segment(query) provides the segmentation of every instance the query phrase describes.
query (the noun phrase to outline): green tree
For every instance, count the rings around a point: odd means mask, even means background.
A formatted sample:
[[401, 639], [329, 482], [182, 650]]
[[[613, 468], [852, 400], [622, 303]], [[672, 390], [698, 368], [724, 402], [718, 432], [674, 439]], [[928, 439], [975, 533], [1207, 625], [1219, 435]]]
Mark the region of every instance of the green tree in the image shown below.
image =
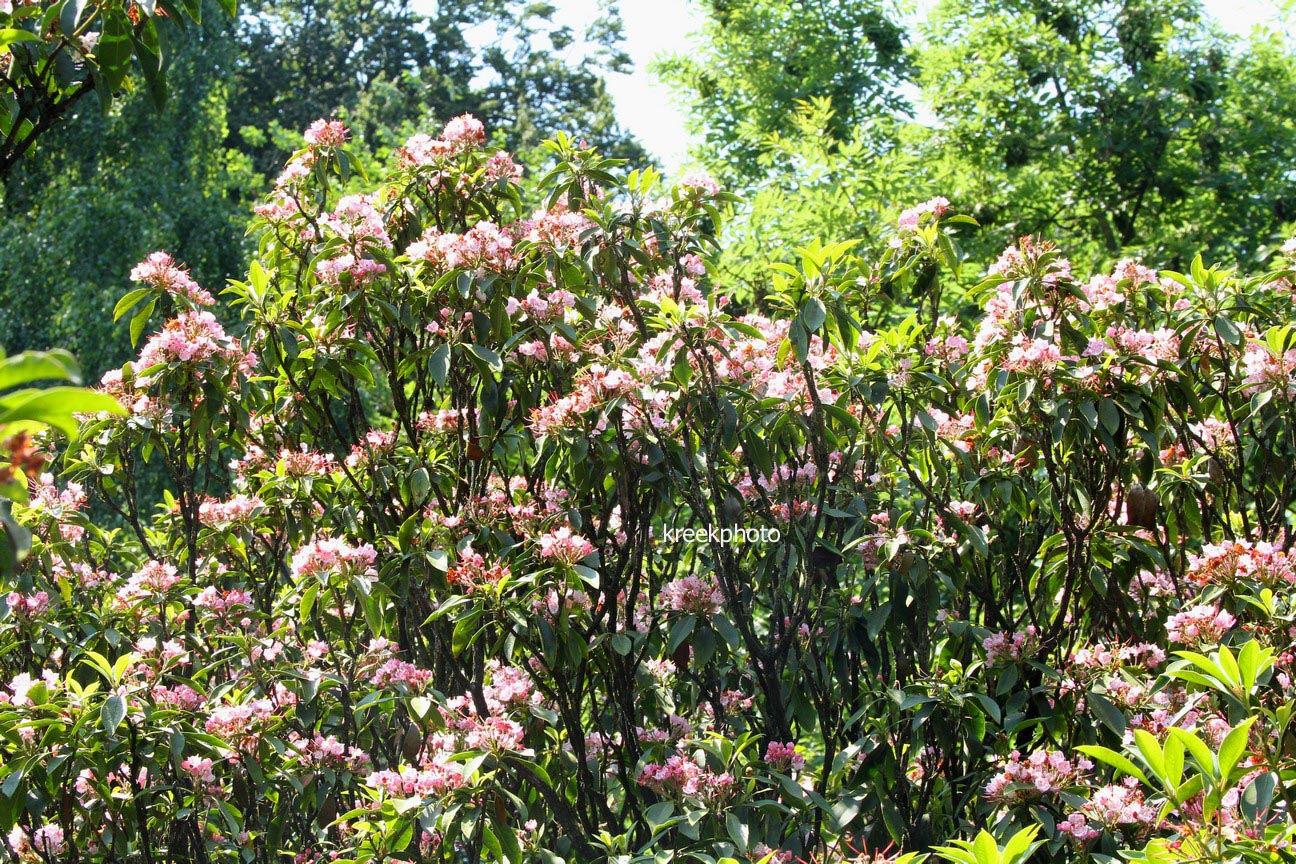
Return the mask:
[[701, 5], [706, 17], [696, 50], [664, 58], [655, 65], [656, 71], [679, 92], [687, 104], [690, 130], [699, 138], [703, 163], [728, 179], [750, 181], [765, 175], [759, 159], [763, 141], [771, 134], [786, 132], [797, 105], [812, 98], [827, 99], [833, 113], [824, 132], [838, 141], [850, 140], [857, 126], [872, 117], [904, 115], [909, 107], [898, 87], [910, 76], [904, 30], [895, 12], [880, 0], [848, 0], [841, 2], [794, 0], [707, 0]]
[[[201, 21], [202, 0], [160, 0], [142, 5], [131, 0], [102, 0], [92, 3], [81, 0], [61, 0], [13, 4], [8, 0], [0, 4], [0, 181], [4, 181], [39, 139], [93, 91], [105, 111], [119, 92], [128, 92], [137, 86], [130, 73], [136, 68], [153, 103], [164, 105], [168, 90], [166, 75], [173, 46], [182, 42], [185, 29]], [[236, 0], [219, 0], [220, 8], [232, 19], [236, 9]]]
[[1296, 180], [1289, 171], [1296, 153], [1296, 82], [1291, 51], [1273, 34], [1238, 39], [1222, 33], [1194, 0], [1095, 2], [1047, 0], [944, 0], [924, 27], [917, 52], [924, 98], [936, 120], [922, 149], [948, 179], [948, 196], [988, 226], [984, 241], [998, 247], [1016, 235], [1043, 232], [1057, 238], [1088, 265], [1135, 253], [1182, 266], [1200, 246], [1217, 260], [1249, 259], [1296, 213]]
[[243, 238], [249, 204], [261, 184], [244, 156], [226, 148], [228, 89], [221, 72], [231, 67], [236, 49], [230, 23], [210, 14], [201, 27], [190, 27], [186, 48], [170, 71], [174, 97], [160, 114], [142, 97], [127, 98], [106, 115], [89, 102], [78, 107], [78, 120], [53, 128], [42, 145], [9, 180], [6, 202], [7, 217], [0, 225], [0, 343], [12, 351], [59, 346], [74, 351], [90, 381], [124, 361], [129, 350], [112, 318], [113, 303], [129, 280], [130, 268], [150, 252], [165, 247], [207, 284], [219, 287], [242, 267], [246, 254]]

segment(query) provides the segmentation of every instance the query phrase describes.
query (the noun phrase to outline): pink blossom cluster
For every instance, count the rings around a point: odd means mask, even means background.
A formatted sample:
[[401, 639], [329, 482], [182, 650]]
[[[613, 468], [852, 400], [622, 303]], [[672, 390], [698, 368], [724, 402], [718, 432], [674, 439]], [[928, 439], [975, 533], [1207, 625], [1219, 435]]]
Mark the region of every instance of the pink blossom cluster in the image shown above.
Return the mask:
[[18, 857], [19, 862], [42, 862], [59, 860], [66, 850], [64, 830], [59, 824], [51, 822], [34, 830], [29, 838], [21, 825], [15, 824], [7, 837], [9, 847]]
[[199, 520], [206, 526], [216, 528], [226, 528], [236, 525], [245, 525], [264, 506], [260, 499], [254, 495], [237, 494], [226, 501], [210, 498], [205, 499], [199, 506]]
[[[343, 240], [354, 250], [365, 244], [375, 244], [384, 248], [390, 248], [390, 241], [382, 214], [378, 208], [376, 195], [353, 194], [342, 197], [331, 213], [322, 220], [322, 224]], [[361, 268], [372, 268], [376, 262], [369, 262]], [[355, 267], [362, 266], [353, 260], [350, 266]]]
[[1107, 670], [1125, 666], [1140, 666], [1150, 670], [1162, 664], [1166, 658], [1165, 651], [1158, 645], [1151, 643], [1111, 646], [1099, 643], [1080, 647], [1073, 652], [1070, 661], [1072, 666], [1090, 670]]
[[173, 258], [165, 252], [159, 251], [147, 256], [145, 260], [134, 267], [129, 275], [132, 281], [145, 283], [160, 291], [185, 298], [198, 306], [209, 306], [214, 304], [214, 299], [210, 293], [200, 287], [190, 276], [187, 270], [177, 266]]
[[119, 601], [127, 603], [143, 597], [166, 594], [181, 580], [175, 565], [169, 563], [150, 560], [131, 576], [118, 594]]
[[1038, 629], [1033, 625], [1028, 625], [1023, 631], [1013, 632], [999, 632], [983, 639], [982, 645], [987, 654], [986, 663], [990, 666], [1019, 661], [1032, 655], [1038, 648]]
[[293, 556], [291, 566], [292, 574], [299, 578], [314, 576], [324, 581], [331, 576], [344, 576], [357, 575], [376, 576], [377, 572], [373, 566], [378, 554], [371, 545], [352, 546], [345, 541], [337, 538], [317, 538], [299, 549]]
[[1002, 804], [1014, 804], [1038, 799], [1045, 796], [1055, 796], [1070, 787], [1078, 785], [1083, 775], [1094, 767], [1090, 761], [1082, 757], [1073, 760], [1058, 751], [1037, 750], [1025, 758], [1019, 751], [1013, 750], [1001, 770], [985, 787], [985, 796], [992, 801]]
[[1191, 646], [1198, 646], [1217, 643], [1236, 623], [1235, 617], [1227, 611], [1213, 605], [1200, 604], [1171, 616], [1166, 623], [1168, 638], [1172, 641]]
[[582, 536], [574, 533], [570, 527], [564, 525], [553, 531], [541, 535], [538, 539], [539, 554], [541, 558], [563, 564], [572, 565], [577, 564], [595, 551], [593, 545]]
[[310, 737], [306, 737], [294, 732], [288, 735], [288, 743], [297, 750], [303, 763], [315, 767], [326, 767], [358, 774], [370, 766], [370, 756], [361, 749], [353, 746], [348, 746], [332, 735], [323, 735], [317, 732]]
[[466, 781], [460, 765], [441, 761], [433, 761], [420, 768], [407, 766], [399, 770], [384, 770], [371, 773], [365, 779], [366, 785], [385, 792], [394, 797], [406, 798], [415, 796], [430, 797], [442, 796], [464, 786]]
[[440, 270], [463, 269], [482, 269], [501, 272], [512, 266], [513, 239], [492, 222], [483, 220], [478, 222], [464, 234], [444, 233], [433, 227], [428, 228], [421, 237], [409, 246], [406, 253], [411, 259], [425, 261]]
[[204, 724], [205, 731], [224, 740], [237, 750], [248, 752], [256, 749], [262, 735], [275, 721], [275, 707], [269, 699], [261, 698], [244, 703], [223, 705], [213, 708]]
[[367, 257], [357, 258], [348, 252], [337, 256], [321, 260], [316, 266], [316, 274], [322, 283], [331, 287], [356, 288], [366, 286], [388, 270], [386, 265]]
[[1048, 374], [1060, 365], [1064, 358], [1059, 347], [1047, 339], [1037, 338], [1029, 340], [1021, 333], [1012, 338], [1012, 346], [1003, 362], [1003, 368], [1013, 372]]
[[1245, 376], [1241, 389], [1250, 391], [1273, 390], [1287, 400], [1296, 400], [1296, 349], [1292, 349], [1280, 355], [1275, 354], [1262, 342], [1250, 342], [1243, 359]]
[[448, 569], [447, 578], [451, 584], [464, 587], [468, 592], [496, 585], [511, 575], [509, 568], [501, 562], [489, 562], [469, 545], [461, 551], [455, 564]]
[[950, 203], [944, 196], [936, 196], [923, 203], [907, 209], [900, 214], [897, 225], [898, 229], [902, 232], [912, 232], [918, 229], [923, 216], [931, 215], [933, 221], [938, 219], [948, 211]]
[[804, 768], [805, 762], [804, 757], [796, 752], [796, 747], [794, 742], [783, 743], [772, 740], [767, 746], [764, 758], [765, 762], [777, 770], [784, 771], [791, 769], [795, 771]]
[[207, 585], [193, 600], [194, 608], [209, 609], [218, 613], [224, 613], [239, 609], [250, 609], [253, 604], [253, 598], [250, 592], [240, 589], [219, 590], [215, 586]]
[[175, 362], [193, 364], [215, 359], [225, 361], [242, 373], [249, 372], [256, 362], [256, 355], [250, 352], [245, 353], [228, 339], [222, 326], [210, 312], [203, 310], [190, 310], [167, 322], [162, 330], [150, 337], [140, 355], [135, 367], [141, 370]]
[[341, 120], [326, 120], [321, 118], [313, 121], [304, 134], [304, 138], [309, 145], [321, 147], [338, 147], [344, 145], [350, 132]]
[[702, 172], [695, 171], [686, 174], [679, 182], [686, 190], [698, 190], [706, 195], [713, 196], [719, 194], [720, 186], [712, 177]]
[[25, 594], [15, 591], [9, 593], [7, 597], [7, 605], [11, 614], [23, 620], [30, 621], [38, 617], [48, 608], [50, 599], [48, 593], [42, 590], [29, 594]]
[[1157, 809], [1147, 802], [1135, 778], [1128, 777], [1120, 784], [1108, 785], [1098, 788], [1082, 806], [1078, 812], [1071, 815], [1066, 822], [1059, 824], [1059, 829], [1070, 836], [1074, 842], [1083, 843], [1098, 833], [1090, 826], [1090, 822], [1109, 830], [1122, 830], [1128, 835], [1141, 837], [1158, 827]]
[[723, 612], [725, 599], [723, 593], [710, 576], [689, 575], [665, 584], [661, 589], [660, 596], [666, 607], [672, 611], [698, 615], [708, 615]]
[[732, 775], [726, 772], [718, 773], [702, 767], [692, 760], [675, 754], [662, 764], [648, 763], [639, 775], [638, 783], [663, 795], [678, 796], [699, 799], [709, 803], [721, 800], [734, 785], [735, 781]]
[[432, 672], [400, 659], [396, 655], [400, 649], [399, 645], [384, 638], [375, 638], [367, 644], [365, 653], [359, 663], [360, 670], [367, 675], [370, 682], [375, 686], [381, 688], [403, 686], [414, 692], [423, 692], [432, 680]]
[[1190, 555], [1186, 576], [1199, 585], [1233, 582], [1237, 580], [1255, 581], [1270, 587], [1296, 584], [1296, 553], [1286, 551], [1266, 541], [1253, 542], [1243, 539], [1214, 544], [1204, 544], [1201, 553]]

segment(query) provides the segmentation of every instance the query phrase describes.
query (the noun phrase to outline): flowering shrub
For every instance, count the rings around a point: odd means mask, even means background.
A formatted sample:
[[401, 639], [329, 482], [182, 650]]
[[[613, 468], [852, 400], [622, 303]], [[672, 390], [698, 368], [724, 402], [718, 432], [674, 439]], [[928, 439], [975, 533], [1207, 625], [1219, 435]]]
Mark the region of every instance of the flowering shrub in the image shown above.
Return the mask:
[[[737, 308], [711, 276], [724, 193], [704, 177], [670, 187], [559, 137], [538, 205], [527, 201], [511, 158], [488, 150], [480, 123], [459, 117], [438, 137], [414, 135], [375, 191], [352, 193], [347, 130], [334, 120], [315, 124], [258, 213], [260, 251], [223, 324], [204, 290], [164, 253], [149, 257], [119, 308], [142, 352], [102, 383], [129, 411], [91, 415], [15, 516], [34, 538], [23, 568], [0, 589], [0, 827], [16, 860], [229, 861], [891, 861], [926, 852], [973, 864], [1128, 853], [1164, 860], [1262, 858], [1290, 841], [1293, 621], [1290, 509], [1296, 489], [1291, 271], [1242, 278], [1196, 263], [1189, 274], [1158, 273], [1135, 261], [1083, 280], [1047, 241], [1024, 237], [978, 281], [960, 266], [960, 218], [940, 198], [906, 211], [880, 261], [859, 260], [847, 243], [801, 249], [798, 266], [779, 265], [768, 307]], [[145, 464], [167, 478], [159, 501], [144, 491]], [[175, 316], [149, 332], [158, 305]]]

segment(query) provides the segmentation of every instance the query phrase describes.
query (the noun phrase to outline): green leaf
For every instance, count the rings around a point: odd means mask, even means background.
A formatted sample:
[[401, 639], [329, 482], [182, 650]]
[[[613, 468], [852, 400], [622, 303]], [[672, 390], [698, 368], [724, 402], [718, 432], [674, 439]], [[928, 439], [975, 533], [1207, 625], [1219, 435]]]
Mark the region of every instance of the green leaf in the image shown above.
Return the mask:
[[1145, 784], [1150, 785], [1147, 776], [1134, 762], [1124, 755], [1107, 747], [1096, 745], [1080, 745], [1076, 749], [1080, 752], [1108, 765], [1128, 775], [1136, 778]]
[[428, 362], [429, 372], [438, 386], [444, 387], [448, 378], [449, 366], [450, 348], [448, 344], [442, 343], [435, 348], [429, 358]]
[[69, 387], [55, 387], [42, 390], [22, 390], [0, 398], [0, 425], [22, 421], [31, 421], [49, 425], [65, 433], [70, 438], [75, 437], [80, 425], [73, 415], [77, 413], [89, 413], [108, 412], [124, 415], [125, 411], [115, 399], [106, 394], [86, 389]]
[[124, 719], [126, 712], [126, 704], [124, 698], [119, 694], [114, 693], [105, 700], [100, 713], [101, 726], [106, 734], [111, 736]]
[[132, 347], [138, 345], [139, 340], [156, 306], [157, 299], [155, 296], [139, 310], [135, 313], [130, 322], [129, 329]]
[[0, 29], [0, 50], [5, 49], [9, 45], [16, 42], [27, 41], [40, 41], [40, 37], [36, 34], [26, 30], [17, 28]]
[[119, 6], [105, 10], [101, 33], [93, 56], [103, 77], [103, 81], [109, 90], [116, 90], [120, 88], [129, 70], [132, 53], [131, 23]]
[[52, 351], [28, 351], [9, 357], [0, 359], [0, 391], [16, 386], [42, 380], [61, 380], [80, 384], [80, 370], [75, 360], [70, 353], [60, 350]]
[[1231, 730], [1220, 745], [1218, 759], [1221, 782], [1228, 783], [1246, 752], [1249, 729], [1257, 718], [1253, 716], [1248, 718]]
[[494, 351], [488, 348], [476, 344], [468, 343], [465, 347], [480, 363], [484, 368], [492, 373], [499, 374], [503, 369], [503, 364], [498, 354]]
[[826, 318], [826, 310], [822, 301], [815, 297], [805, 299], [800, 311], [801, 320], [808, 331], [815, 332], [822, 326]]
[[1223, 341], [1231, 345], [1236, 346], [1241, 345], [1243, 337], [1241, 332], [1237, 326], [1225, 314], [1221, 313], [1214, 318], [1214, 327], [1215, 331]]

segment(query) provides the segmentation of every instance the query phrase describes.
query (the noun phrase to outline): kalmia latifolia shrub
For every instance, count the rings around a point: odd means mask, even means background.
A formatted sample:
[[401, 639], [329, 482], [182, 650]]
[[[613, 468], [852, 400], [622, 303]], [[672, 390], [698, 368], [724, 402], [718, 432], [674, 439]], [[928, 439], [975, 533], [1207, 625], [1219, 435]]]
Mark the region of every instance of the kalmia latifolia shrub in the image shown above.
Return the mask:
[[963, 269], [955, 238], [971, 226], [938, 198], [903, 215], [881, 260], [859, 260], [849, 244], [810, 247], [776, 270], [772, 295], [739, 303], [711, 278], [726, 195], [704, 177], [665, 187], [651, 170], [631, 173], [564, 137], [551, 143], [552, 170], [522, 190], [520, 169], [467, 116], [406, 143], [390, 176], [362, 188], [342, 124], [320, 121], [258, 209], [258, 256], [223, 308], [164, 252], [148, 257], [118, 308], [140, 355], [101, 384], [129, 413], [89, 415], [13, 514], [34, 535], [31, 553], [0, 594], [0, 859], [22, 862], [891, 862], [928, 854], [967, 864], [1037, 861], [1290, 861], [1296, 760], [1292, 500], [1296, 490], [1296, 356], [1286, 249], [1268, 274], [1247, 278], [1195, 263], [1188, 274], [1157, 272], [1134, 260], [1083, 280], [1045, 239], [1023, 238], [980, 277]]

